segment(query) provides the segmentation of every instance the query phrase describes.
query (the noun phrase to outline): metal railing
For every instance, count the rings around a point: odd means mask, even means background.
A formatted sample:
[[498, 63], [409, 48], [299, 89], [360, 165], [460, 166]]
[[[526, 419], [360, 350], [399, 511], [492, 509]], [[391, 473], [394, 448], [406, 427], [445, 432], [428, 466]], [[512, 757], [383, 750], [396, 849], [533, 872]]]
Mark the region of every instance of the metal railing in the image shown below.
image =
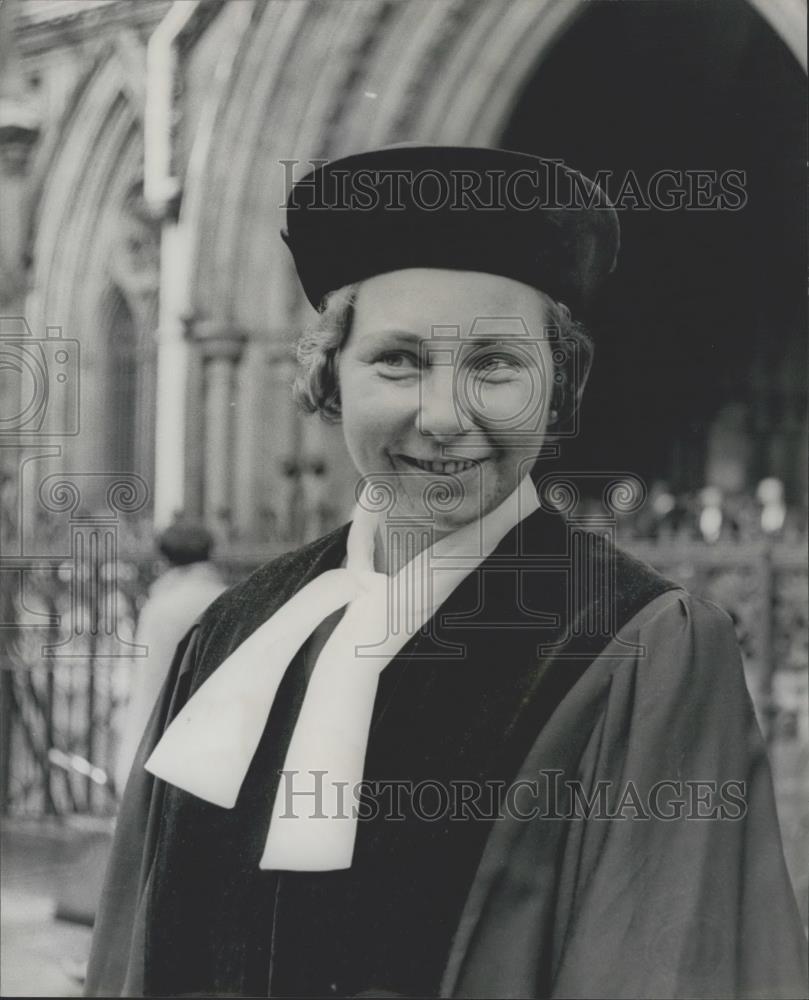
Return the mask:
[[[135, 621], [159, 565], [151, 553], [117, 553], [109, 532], [96, 524], [74, 548], [72, 560], [47, 559], [19, 564], [16, 591], [4, 597], [3, 639], [0, 786], [0, 810], [5, 816], [113, 815], [119, 792], [112, 782], [118, 737], [127, 700], [130, 676], [139, 663], [133, 641]], [[808, 744], [804, 679], [807, 675], [807, 612], [809, 597], [804, 551], [766, 541], [712, 546], [687, 543], [633, 541], [623, 547], [692, 591], [724, 607], [733, 617], [742, 651], [748, 685], [763, 729], [770, 743], [791, 743], [805, 751]], [[218, 561], [227, 578], [234, 581], [277, 553], [251, 551], [247, 553], [231, 552]], [[4, 561], [5, 576], [16, 568]]]

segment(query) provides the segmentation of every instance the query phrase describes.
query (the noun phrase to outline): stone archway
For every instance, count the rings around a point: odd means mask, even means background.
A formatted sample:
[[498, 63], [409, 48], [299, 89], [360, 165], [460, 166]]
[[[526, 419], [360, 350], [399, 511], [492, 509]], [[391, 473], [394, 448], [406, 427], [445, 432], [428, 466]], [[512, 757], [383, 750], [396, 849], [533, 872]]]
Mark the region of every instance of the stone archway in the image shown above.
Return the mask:
[[[191, 178], [184, 197], [188, 230], [193, 234], [191, 292], [193, 333], [203, 374], [197, 386], [216, 385], [217, 413], [210, 398], [191, 400], [191, 411], [207, 413], [207, 427], [189, 422], [189, 453], [198, 453], [214, 431], [224, 453], [217, 458], [208, 447], [205, 466], [190, 469], [189, 497], [217, 496], [217, 509], [206, 511], [209, 517], [225, 511], [230, 519], [220, 526], [225, 535], [261, 537], [268, 521], [281, 528], [275, 541], [287, 545], [343, 517], [352, 497], [353, 479], [338, 430], [296, 417], [287, 390], [290, 344], [312, 311], [302, 298], [286, 251], [278, 237], [289, 175], [279, 161], [305, 161], [404, 139], [490, 144], [523, 79], [541, 52], [580, 13], [578, 0], [514, 0], [506, 4], [459, 0], [439, 4], [416, 0], [406, 3], [267, 5], [259, 22], [251, 25], [228, 69], [229, 83], [208, 116], [217, 124], [203, 169]], [[486, 66], [476, 78], [470, 68], [489, 44]], [[284, 430], [268, 439], [265, 419]], [[226, 441], [235, 442], [235, 455], [225, 456]], [[334, 501], [322, 510], [325, 493]], [[324, 489], [322, 467], [327, 471], [328, 489]], [[233, 345], [223, 355], [223, 338]]]
[[[662, 0], [654, 4], [595, 4], [554, 46], [525, 89], [500, 142], [538, 154], [549, 150], [593, 175], [596, 171], [619, 206], [623, 243], [618, 270], [606, 287], [595, 318], [596, 358], [580, 416], [582, 434], [566, 445], [562, 458], [567, 468], [631, 468], [650, 483], [659, 480], [680, 494], [710, 483], [751, 496], [758, 481], [769, 475], [782, 479], [790, 503], [801, 503], [800, 433], [807, 388], [800, 361], [805, 352], [805, 241], [799, 207], [805, 195], [805, 73], [753, 4], [734, 0], [709, 5]], [[743, 196], [729, 207], [708, 207], [686, 189], [695, 178], [721, 184], [725, 176], [743, 178]], [[683, 178], [683, 207], [659, 211], [642, 198], [667, 171]], [[720, 448], [736, 452], [736, 475], [719, 474], [710, 427], [718, 420]], [[737, 412], [736, 445], [731, 447], [722, 411]], [[631, 178], [642, 201], [621, 197], [622, 184]]]
[[[127, 68], [114, 46], [105, 46], [72, 94], [58, 128], [49, 141], [46, 161], [38, 165], [32, 251], [33, 269], [28, 315], [37, 336], [47, 325], [60, 327], [64, 337], [79, 341], [81, 358], [79, 377], [80, 432], [62, 445], [61, 466], [86, 471], [117, 467], [124, 450], [108, 437], [107, 414], [113, 407], [114, 388], [108, 377], [108, 333], [116, 315], [116, 296], [122, 296], [139, 339], [148, 341], [156, 329], [158, 274], [154, 253], [149, 254], [150, 227], [136, 209], [143, 168], [142, 108], [137, 105]], [[143, 387], [141, 412], [128, 414], [129, 422], [140, 425], [150, 445], [154, 437], [152, 392]], [[48, 429], [57, 434], [65, 415], [50, 412]], [[131, 469], [151, 478], [152, 470], [147, 454], [143, 468]]]
[[[286, 512], [311, 506], [323, 492], [308, 471], [327, 459], [338, 520], [350, 500], [350, 475], [339, 475], [340, 432], [297, 422], [283, 389], [291, 340], [311, 313], [301, 296], [285, 249], [277, 237], [289, 176], [278, 161], [307, 161], [401, 140], [496, 145], [526, 82], [544, 55], [587, 7], [578, 0], [512, 0], [494, 5], [486, 0], [411, 0], [407, 3], [371, 2], [339, 5], [315, 1], [304, 4], [267, 4], [258, 19], [245, 26], [235, 56], [228, 56], [227, 85], [219, 89], [208, 118], [217, 125], [203, 166], [191, 179], [185, 198], [190, 233], [192, 323], [200, 357], [215, 357], [218, 404], [196, 398], [190, 405], [194, 412], [206, 411], [221, 443], [234, 442], [226, 496], [218, 499], [231, 520], [223, 527], [234, 536], [263, 536], [259, 505], [271, 505], [275, 522], [287, 522]], [[205, 465], [191, 470], [190, 494], [204, 496], [228, 467], [224, 456], [209, 455]], [[777, 30], [801, 33], [801, 0], [785, 0], [768, 15]], [[277, 540], [286, 545], [299, 540], [304, 527], [290, 522]], [[205, 427], [190, 427], [190, 451], [207, 436]], [[273, 425], [285, 428], [269, 439], [265, 431], [267, 413]], [[286, 467], [300, 474], [285, 481], [281, 473]], [[218, 346], [225, 338], [233, 347], [223, 354]], [[205, 348], [209, 333], [217, 343]]]

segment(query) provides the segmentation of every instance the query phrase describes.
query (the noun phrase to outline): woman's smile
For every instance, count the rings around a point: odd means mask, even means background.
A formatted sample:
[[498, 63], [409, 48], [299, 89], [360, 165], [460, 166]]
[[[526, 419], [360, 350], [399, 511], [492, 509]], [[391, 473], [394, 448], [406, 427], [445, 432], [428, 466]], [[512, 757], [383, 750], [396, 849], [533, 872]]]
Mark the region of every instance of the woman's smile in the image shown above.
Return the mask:
[[457, 475], [472, 470], [480, 465], [480, 461], [464, 460], [436, 460], [422, 459], [402, 454], [394, 457], [421, 471], [428, 473], [442, 475]]

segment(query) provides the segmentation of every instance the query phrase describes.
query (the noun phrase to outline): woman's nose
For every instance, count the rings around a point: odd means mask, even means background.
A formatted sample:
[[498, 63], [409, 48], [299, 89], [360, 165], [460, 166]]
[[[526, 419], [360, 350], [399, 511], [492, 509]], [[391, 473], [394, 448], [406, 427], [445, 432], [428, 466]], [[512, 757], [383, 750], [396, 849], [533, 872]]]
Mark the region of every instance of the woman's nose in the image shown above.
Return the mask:
[[434, 365], [421, 380], [418, 417], [419, 431], [423, 434], [438, 438], [453, 438], [469, 429], [465, 425], [462, 408], [457, 405], [455, 379], [452, 365]]

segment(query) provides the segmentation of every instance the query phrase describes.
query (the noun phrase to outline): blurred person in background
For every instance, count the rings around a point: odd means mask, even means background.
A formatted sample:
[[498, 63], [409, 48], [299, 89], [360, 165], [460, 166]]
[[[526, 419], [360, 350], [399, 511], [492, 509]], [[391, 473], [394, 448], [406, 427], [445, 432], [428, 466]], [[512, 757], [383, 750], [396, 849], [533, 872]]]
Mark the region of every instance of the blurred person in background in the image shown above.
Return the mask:
[[226, 585], [210, 559], [214, 541], [210, 532], [202, 524], [180, 518], [157, 537], [157, 548], [169, 568], [153, 582], [139, 616], [135, 639], [136, 644], [146, 647], [146, 656], [133, 659], [129, 702], [126, 710], [114, 777], [116, 790], [119, 796], [123, 793], [139, 743], [167, 675], [176, 647], [193, 622], [224, 589]]

